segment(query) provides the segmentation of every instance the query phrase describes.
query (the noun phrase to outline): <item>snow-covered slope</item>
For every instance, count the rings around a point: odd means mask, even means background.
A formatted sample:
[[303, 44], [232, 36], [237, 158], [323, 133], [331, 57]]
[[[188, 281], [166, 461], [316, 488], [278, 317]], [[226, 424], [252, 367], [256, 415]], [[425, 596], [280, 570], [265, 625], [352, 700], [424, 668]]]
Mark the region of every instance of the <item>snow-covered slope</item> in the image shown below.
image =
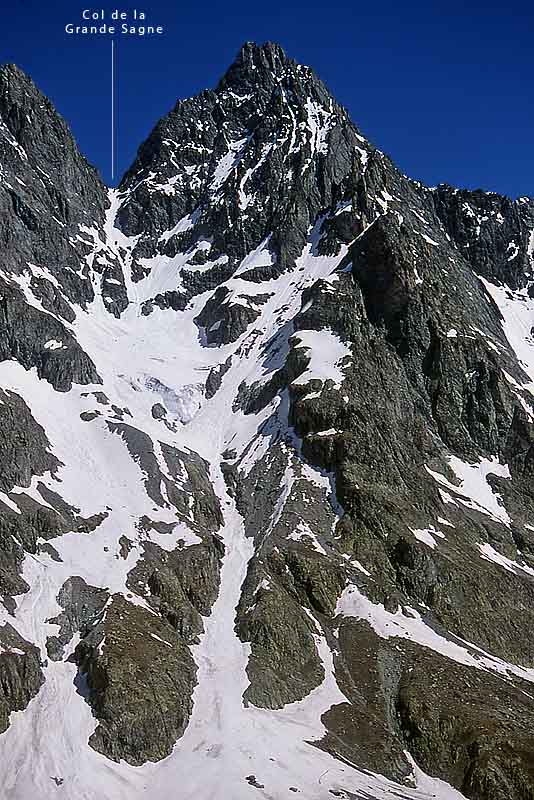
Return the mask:
[[[528, 630], [534, 619], [534, 505], [530, 477], [533, 435], [531, 300], [533, 203], [441, 187], [430, 191], [406, 178], [366, 141], [311, 71], [288, 60], [279, 47], [247, 44], [217, 88], [179, 104], [155, 129], [117, 190], [106, 190], [78, 153], [65, 125], [27, 77], [10, 65], [0, 71], [1, 351], [0, 518], [0, 702], [1, 796], [8, 798], [231, 798], [472, 798], [531, 798], [534, 653]], [[68, 153], [66, 169], [55, 173], [58, 152]]]

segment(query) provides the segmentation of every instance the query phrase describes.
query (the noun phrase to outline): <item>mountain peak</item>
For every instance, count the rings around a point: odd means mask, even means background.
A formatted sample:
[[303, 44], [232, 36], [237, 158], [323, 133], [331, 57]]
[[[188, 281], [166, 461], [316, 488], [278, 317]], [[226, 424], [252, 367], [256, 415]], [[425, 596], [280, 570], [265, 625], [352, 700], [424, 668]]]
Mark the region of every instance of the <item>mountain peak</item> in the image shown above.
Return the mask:
[[268, 41], [260, 44], [250, 40], [244, 43], [240, 49], [238, 58], [257, 55], [262, 56], [274, 56], [286, 60], [290, 60], [281, 45], [275, 42]]
[[[28, 75], [16, 64], [8, 63], [0, 66], [0, 120], [13, 138], [10, 143], [10, 147], [21, 148], [28, 163], [38, 165], [42, 170], [49, 164], [70, 184], [77, 172], [96, 174], [96, 169], [87, 162], [80, 152], [68, 124], [57, 110], [53, 104]], [[72, 193], [78, 193], [79, 185]]]
[[49, 117], [59, 121], [61, 125], [66, 126], [59, 114], [49, 100], [40, 90], [29, 76], [17, 64], [10, 63], [0, 66], [0, 117], [10, 129], [14, 136], [18, 139], [19, 135], [26, 135], [30, 143], [33, 136], [27, 117], [32, 116], [32, 112], [39, 109], [39, 114], [45, 114]]
[[250, 41], [244, 43], [234, 61], [218, 84], [217, 90], [222, 90], [235, 85], [248, 89], [262, 84], [269, 85], [285, 76], [288, 71], [297, 67], [296, 62], [288, 57], [282, 47], [278, 43], [268, 42], [261, 45]]
[[14, 63], [6, 63], [1, 65], [0, 66], [0, 76], [10, 78], [8, 77], [12, 77], [20, 79], [31, 82], [31, 78], [17, 65]]
[[[360, 179], [372, 149], [313, 71], [288, 58], [280, 46], [270, 42], [262, 45], [246, 42], [214, 91], [205, 92], [194, 98], [178, 102], [172, 112], [162, 119], [139, 150], [138, 157], [121, 182], [121, 193], [128, 193], [121, 207], [120, 218], [127, 235], [137, 235], [158, 225], [160, 235], [172, 229], [179, 220], [193, 214], [196, 228], [212, 227], [213, 219], [224, 213], [232, 222], [232, 256], [241, 260], [271, 233], [270, 217], [284, 219], [283, 241], [278, 241], [278, 231], [274, 233], [270, 244], [279, 254], [279, 269], [283, 269], [300, 254], [309, 227], [314, 225], [318, 213], [344, 199]], [[247, 226], [242, 226], [242, 213], [246, 209]]]
[[13, 63], [7, 63], [0, 66], [0, 103], [9, 102], [9, 104], [18, 105], [32, 102], [34, 98], [38, 98], [40, 103], [45, 104], [47, 107], [52, 108], [50, 101], [46, 97], [38, 88], [28, 74], [17, 65]]

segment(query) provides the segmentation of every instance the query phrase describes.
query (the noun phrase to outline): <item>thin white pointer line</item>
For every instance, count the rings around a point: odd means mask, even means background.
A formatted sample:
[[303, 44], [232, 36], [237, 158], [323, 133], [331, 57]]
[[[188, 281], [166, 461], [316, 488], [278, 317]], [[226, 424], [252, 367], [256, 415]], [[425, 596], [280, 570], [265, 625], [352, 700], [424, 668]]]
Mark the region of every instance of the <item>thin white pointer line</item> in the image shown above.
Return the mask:
[[112, 181], [115, 177], [115, 55], [114, 38], [111, 41], [111, 167]]

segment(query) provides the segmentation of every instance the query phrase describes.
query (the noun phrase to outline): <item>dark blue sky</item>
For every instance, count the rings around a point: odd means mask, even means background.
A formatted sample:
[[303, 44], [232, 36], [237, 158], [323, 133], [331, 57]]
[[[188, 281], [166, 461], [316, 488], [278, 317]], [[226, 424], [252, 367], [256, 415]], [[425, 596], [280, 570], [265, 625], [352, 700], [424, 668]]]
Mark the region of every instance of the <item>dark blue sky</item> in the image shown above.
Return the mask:
[[[215, 85], [244, 41], [278, 41], [294, 59], [314, 67], [369, 139], [390, 155], [404, 172], [430, 185], [445, 181], [455, 185], [499, 191], [513, 196], [534, 195], [534, 77], [533, 73], [534, 5], [526, 0], [512, 0], [492, 5], [478, 0], [439, 2], [324, 0], [319, 4], [297, 0], [248, 1], [184, 0], [179, 3], [160, 1], [120, 7], [125, 10], [140, 9], [147, 13], [149, 23], [165, 25], [166, 34], [156, 39], [117, 39], [119, 128], [118, 133], [118, 175], [130, 165], [138, 146], [156, 122], [179, 99]], [[110, 183], [110, 39], [68, 37], [63, 31], [66, 22], [77, 22], [88, 2], [73, 3], [62, 0], [12, 0], [3, 8], [0, 35], [0, 62], [13, 61], [28, 72], [70, 124], [83, 152]], [[110, 11], [117, 5], [95, 1], [92, 8]]]

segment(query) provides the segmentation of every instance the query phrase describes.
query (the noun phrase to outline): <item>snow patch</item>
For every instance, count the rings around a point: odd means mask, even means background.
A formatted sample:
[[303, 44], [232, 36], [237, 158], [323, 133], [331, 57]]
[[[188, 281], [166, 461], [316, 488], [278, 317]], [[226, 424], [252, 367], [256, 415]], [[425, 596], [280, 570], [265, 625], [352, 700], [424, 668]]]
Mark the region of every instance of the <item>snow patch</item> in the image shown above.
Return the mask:
[[501, 464], [496, 457], [489, 459], [483, 459], [477, 464], [470, 464], [462, 461], [455, 456], [450, 456], [448, 463], [460, 482], [458, 486], [449, 481], [440, 473], [436, 472], [425, 466], [426, 471], [444, 488], [455, 495], [454, 501], [449, 494], [448, 496], [452, 502], [457, 501], [465, 506], [488, 516], [495, 521], [510, 526], [510, 518], [503, 504], [500, 494], [493, 491], [486, 477], [491, 474], [504, 478], [510, 479], [509, 466]]

